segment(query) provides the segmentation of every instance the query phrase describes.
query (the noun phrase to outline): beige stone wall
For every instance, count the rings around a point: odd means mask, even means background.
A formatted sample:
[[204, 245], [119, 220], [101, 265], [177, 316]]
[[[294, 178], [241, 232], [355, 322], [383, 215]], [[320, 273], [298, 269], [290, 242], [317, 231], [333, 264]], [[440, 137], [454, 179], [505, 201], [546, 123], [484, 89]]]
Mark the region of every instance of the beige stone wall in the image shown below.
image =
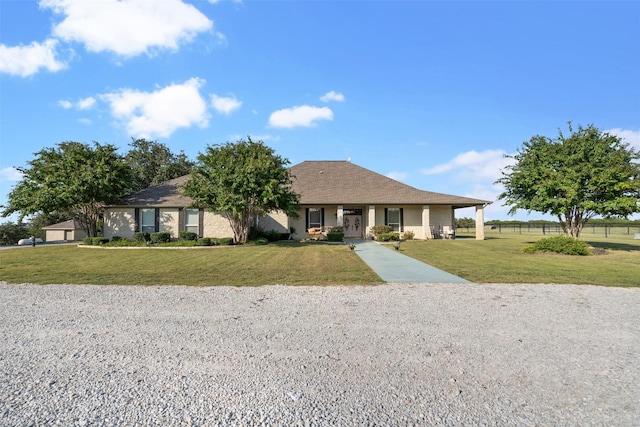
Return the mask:
[[217, 238], [232, 237], [234, 235], [228, 220], [221, 215], [220, 214], [206, 211], [204, 213], [203, 226], [204, 224], [203, 235], [205, 237]]
[[169, 232], [172, 238], [179, 238], [179, 208], [161, 208], [159, 215], [159, 232]]
[[422, 219], [422, 206], [417, 206], [412, 205], [408, 206], [405, 206], [403, 210], [404, 228], [404, 233], [409, 231], [414, 234], [414, 238], [419, 239], [426, 238], [423, 236]]
[[437, 229], [442, 229], [442, 231], [446, 233], [446, 231], [454, 227], [454, 223], [452, 206], [448, 205], [443, 206], [439, 205], [430, 205], [430, 224]]
[[135, 225], [135, 208], [118, 208], [116, 209], [106, 209], [104, 216], [104, 225], [103, 227], [104, 237], [110, 239], [114, 236], [120, 236], [124, 238], [132, 238], [133, 236]]
[[305, 228], [306, 221], [305, 218], [305, 210], [303, 209], [298, 213], [300, 218], [296, 219], [290, 219], [290, 227], [292, 227], [296, 230], [293, 236], [294, 239], [301, 239], [307, 237], [307, 231]]
[[289, 219], [287, 215], [282, 211], [276, 211], [271, 213], [264, 217], [260, 218], [258, 224], [263, 230], [268, 231], [273, 230], [277, 231], [281, 233], [289, 233]]

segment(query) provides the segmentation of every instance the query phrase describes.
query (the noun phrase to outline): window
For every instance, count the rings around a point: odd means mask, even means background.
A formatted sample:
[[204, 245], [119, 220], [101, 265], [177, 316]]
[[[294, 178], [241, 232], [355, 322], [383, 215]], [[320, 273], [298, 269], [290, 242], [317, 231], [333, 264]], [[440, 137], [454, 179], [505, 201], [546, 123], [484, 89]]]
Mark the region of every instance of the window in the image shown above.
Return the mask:
[[321, 209], [317, 208], [309, 208], [308, 211], [308, 228], [321, 228], [322, 226], [322, 213]]
[[401, 231], [402, 219], [402, 215], [401, 208], [387, 208], [386, 211], [386, 225], [391, 226], [393, 231]]
[[140, 231], [145, 232], [152, 233], [156, 231], [156, 209], [141, 209], [141, 214]]
[[191, 232], [198, 233], [199, 217], [199, 209], [185, 209], [185, 231]]
[[343, 215], [362, 215], [362, 209], [343, 209]]

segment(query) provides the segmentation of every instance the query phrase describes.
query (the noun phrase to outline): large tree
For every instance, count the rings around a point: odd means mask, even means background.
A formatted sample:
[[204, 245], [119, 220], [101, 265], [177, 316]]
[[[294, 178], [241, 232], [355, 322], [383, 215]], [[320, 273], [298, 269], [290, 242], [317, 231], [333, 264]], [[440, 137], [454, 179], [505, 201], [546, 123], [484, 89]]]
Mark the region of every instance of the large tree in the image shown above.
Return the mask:
[[233, 231], [235, 242], [246, 243], [250, 229], [257, 218], [278, 210], [296, 218], [299, 207], [299, 196], [291, 190], [291, 177], [288, 167], [289, 161], [275, 154], [272, 149], [264, 145], [262, 141], [256, 142], [249, 139], [223, 145], [208, 146], [205, 152], [198, 156], [198, 163], [184, 187], [184, 194], [194, 199], [198, 205], [219, 213], [227, 218]]
[[179, 154], [175, 154], [165, 145], [156, 141], [149, 141], [144, 138], [133, 140], [130, 146], [131, 148], [125, 157], [132, 170], [133, 176], [133, 182], [131, 190], [135, 192], [180, 176], [187, 175], [191, 170], [195, 163], [187, 158], [182, 150]]
[[516, 155], [509, 156], [516, 161], [501, 172], [503, 177], [495, 182], [504, 184], [505, 190], [499, 197], [512, 207], [508, 213], [513, 214], [519, 209], [556, 215], [567, 237], [578, 238], [582, 229], [588, 220], [595, 216], [609, 216], [625, 217], [640, 210], [640, 153], [621, 141], [617, 136], [601, 131], [592, 125], [585, 128], [581, 126], [575, 131], [569, 122], [570, 136], [566, 137], [560, 130], [558, 138], [553, 139], [543, 136], [534, 136], [519, 149]]
[[28, 162], [28, 166], [24, 168], [17, 168], [24, 176], [8, 195], [9, 203], [1, 214], [5, 217], [15, 212], [20, 212], [20, 220], [26, 216], [41, 213], [60, 212], [67, 213], [69, 218], [75, 218], [90, 237], [97, 235], [99, 216], [104, 205], [115, 201], [129, 190], [131, 185], [131, 170], [123, 158], [116, 153], [116, 147], [108, 144], [104, 145], [94, 142], [93, 146], [77, 142], [63, 142], [52, 148], [47, 148], [35, 153], [35, 159]]

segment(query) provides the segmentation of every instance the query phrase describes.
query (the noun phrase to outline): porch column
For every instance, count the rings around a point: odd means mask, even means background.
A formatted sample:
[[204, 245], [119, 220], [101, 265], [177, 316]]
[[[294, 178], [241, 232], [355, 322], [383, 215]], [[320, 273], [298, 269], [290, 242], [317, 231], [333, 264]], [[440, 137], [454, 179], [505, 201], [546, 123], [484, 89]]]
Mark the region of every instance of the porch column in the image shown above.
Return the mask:
[[433, 237], [431, 233], [430, 220], [430, 206], [428, 205], [423, 205], [422, 210], [422, 220], [423, 234], [424, 238], [428, 239], [432, 239]]
[[476, 219], [475, 223], [476, 231], [476, 240], [485, 240], [484, 227], [484, 205], [476, 205]]
[[344, 214], [343, 211], [343, 205], [338, 205], [337, 208], [337, 226], [342, 227], [343, 225]]
[[367, 231], [367, 232], [365, 237], [369, 237], [370, 233], [371, 227], [375, 226], [376, 209], [375, 205], [369, 205], [368, 210]]

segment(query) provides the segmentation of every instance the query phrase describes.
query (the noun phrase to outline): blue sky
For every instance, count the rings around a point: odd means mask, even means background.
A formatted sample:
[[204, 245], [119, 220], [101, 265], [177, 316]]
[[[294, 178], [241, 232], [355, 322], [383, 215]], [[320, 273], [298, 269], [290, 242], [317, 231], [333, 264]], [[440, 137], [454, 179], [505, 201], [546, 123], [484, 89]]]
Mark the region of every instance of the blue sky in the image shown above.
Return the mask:
[[[510, 155], [534, 135], [556, 136], [568, 123], [591, 125], [618, 135], [640, 150], [640, 1], [243, 1], [131, 0], [1, 0], [0, 5], [0, 205], [20, 177], [14, 167], [25, 166], [37, 150], [65, 141], [112, 143], [125, 153], [132, 138], [144, 137], [159, 141], [194, 158], [210, 144], [220, 144], [248, 136], [263, 141], [294, 164], [306, 160], [346, 160], [422, 189], [495, 201], [501, 189], [493, 184]], [[486, 219], [537, 219], [543, 216], [521, 212], [511, 218], [499, 201], [487, 208]], [[472, 211], [458, 211], [457, 217], [474, 216]]]

